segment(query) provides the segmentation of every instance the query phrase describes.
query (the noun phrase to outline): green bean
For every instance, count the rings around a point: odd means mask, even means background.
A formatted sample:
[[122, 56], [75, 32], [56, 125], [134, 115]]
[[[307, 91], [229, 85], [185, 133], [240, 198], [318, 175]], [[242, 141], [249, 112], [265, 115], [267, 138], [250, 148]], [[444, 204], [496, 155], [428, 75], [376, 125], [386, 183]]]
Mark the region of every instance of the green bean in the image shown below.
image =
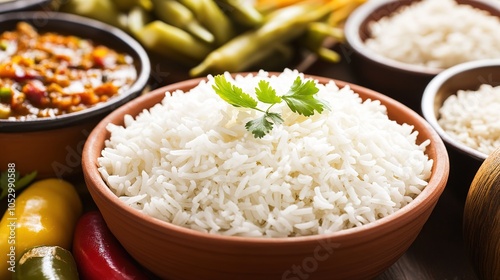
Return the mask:
[[246, 26], [257, 26], [261, 24], [263, 20], [263, 16], [249, 1], [241, 0], [219, 0], [219, 4], [225, 8], [227, 14], [228, 14], [237, 22]]
[[126, 16], [119, 12], [114, 3], [110, 0], [73, 0], [62, 6], [61, 10], [65, 12], [76, 14], [98, 20], [120, 28], [126, 29]]
[[208, 43], [212, 43], [214, 40], [213, 34], [200, 24], [195, 17], [191, 10], [186, 7], [181, 3], [174, 0], [153, 0], [154, 10], [159, 19], [160, 19], [167, 23], [185, 30], [200, 39]]
[[264, 24], [255, 30], [248, 31], [235, 37], [227, 43], [211, 52], [200, 64], [190, 70], [190, 76], [198, 76], [210, 73], [219, 73], [224, 71], [235, 72], [239, 71], [243, 69], [258, 56], [273, 45], [287, 42], [303, 33], [309, 23], [322, 19], [331, 11], [331, 7], [327, 6], [320, 6], [310, 3], [305, 4], [299, 4], [280, 9], [266, 17]]
[[217, 47], [225, 43], [235, 36], [236, 33], [232, 22], [227, 16], [213, 0], [178, 0], [183, 4], [192, 11], [200, 23], [204, 26], [213, 34], [214, 38], [214, 42]]
[[138, 39], [147, 49], [152, 50], [176, 61], [182, 61], [192, 65], [195, 62], [200, 61], [211, 51], [210, 47], [204, 43], [198, 40], [190, 34], [179, 28], [168, 24], [160, 20], [156, 20], [149, 23], [139, 30], [136, 35]]

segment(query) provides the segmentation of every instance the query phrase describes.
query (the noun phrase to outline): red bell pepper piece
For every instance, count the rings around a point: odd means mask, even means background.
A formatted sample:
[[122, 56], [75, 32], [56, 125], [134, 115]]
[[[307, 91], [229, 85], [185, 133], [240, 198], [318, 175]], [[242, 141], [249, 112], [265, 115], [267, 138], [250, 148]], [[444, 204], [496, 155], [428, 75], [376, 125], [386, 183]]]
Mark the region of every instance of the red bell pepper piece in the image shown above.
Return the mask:
[[89, 279], [123, 280], [132, 279], [140, 280], [143, 279], [149, 279], [147, 271], [138, 265], [135, 261], [122, 246], [109, 229], [99, 211], [93, 210], [82, 215], [77, 223], [74, 235], [72, 252], [75, 259], [80, 277], [84, 280]]
[[25, 94], [28, 100], [34, 104], [40, 105], [42, 102], [42, 98], [46, 96], [47, 96], [47, 90], [43, 83], [41, 81], [37, 80], [32, 80], [27, 82], [24, 86], [22, 90]]

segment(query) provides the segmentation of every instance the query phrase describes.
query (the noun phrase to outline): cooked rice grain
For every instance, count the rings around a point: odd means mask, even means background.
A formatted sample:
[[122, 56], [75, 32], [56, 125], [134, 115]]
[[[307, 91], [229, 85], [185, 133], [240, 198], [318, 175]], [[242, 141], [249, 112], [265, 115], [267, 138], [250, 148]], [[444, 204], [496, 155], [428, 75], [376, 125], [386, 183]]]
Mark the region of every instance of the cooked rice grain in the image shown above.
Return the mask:
[[500, 86], [493, 87], [487, 84], [483, 84], [476, 90], [459, 90], [456, 95], [452, 95], [447, 98], [440, 109], [438, 122], [445, 132], [458, 141], [470, 147], [487, 155], [493, 152], [496, 148], [500, 148]]
[[484, 11], [465, 4], [459, 4], [452, 0], [423, 0], [401, 8], [392, 14], [370, 24], [371, 37], [366, 40], [366, 45], [381, 55], [394, 60], [410, 64], [443, 69], [468, 61], [500, 57], [500, 19]]
[[[318, 97], [328, 101], [332, 110], [306, 118], [291, 112], [286, 105], [279, 104], [272, 109], [283, 114], [284, 124], [275, 126], [271, 133], [258, 140], [243, 127], [246, 122], [257, 117], [261, 114], [234, 107], [219, 98], [212, 90], [213, 77], [209, 76], [209, 80], [185, 93], [178, 91], [167, 94], [161, 103], [143, 112], [134, 119], [125, 117], [125, 126], [108, 125], [111, 135], [99, 160], [99, 170], [111, 189], [125, 203], [156, 218], [199, 231], [225, 235], [277, 237], [298, 236], [329, 233], [366, 224], [391, 214], [411, 202], [427, 184], [433, 163], [424, 152], [430, 140], [416, 144], [417, 132], [409, 125], [401, 125], [388, 119], [385, 107], [378, 101], [364, 101], [348, 87], [340, 89], [332, 82], [326, 85], [319, 84]], [[260, 71], [257, 76], [226, 77], [251, 94], [260, 79], [267, 79], [280, 95], [287, 91], [299, 72], [286, 69], [280, 76], [269, 76], [267, 72]]]

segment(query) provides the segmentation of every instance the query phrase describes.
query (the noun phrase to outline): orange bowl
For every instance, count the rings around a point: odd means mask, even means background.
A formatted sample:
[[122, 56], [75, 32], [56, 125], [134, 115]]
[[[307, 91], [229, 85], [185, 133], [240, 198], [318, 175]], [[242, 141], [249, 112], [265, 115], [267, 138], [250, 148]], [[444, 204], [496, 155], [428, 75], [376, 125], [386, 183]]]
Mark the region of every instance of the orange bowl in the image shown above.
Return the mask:
[[[83, 162], [84, 178], [90, 193], [112, 232], [126, 249], [138, 262], [161, 278], [172, 279], [304, 279], [309, 276], [313, 279], [369, 279], [381, 273], [395, 262], [410, 246], [426, 222], [445, 187], [448, 178], [449, 166], [447, 151], [440, 137], [423, 118], [409, 108], [394, 100], [372, 90], [340, 81], [334, 81], [340, 88], [348, 85], [364, 99], [373, 99], [378, 100], [387, 107], [390, 120], [413, 125], [418, 132], [418, 142], [429, 138], [431, 142], [425, 153], [434, 161], [431, 178], [427, 187], [410, 203], [395, 213], [363, 226], [344, 230], [330, 234], [283, 238], [254, 238], [226, 236], [204, 233], [171, 224], [151, 217], [123, 203], [108, 187], [99, 173], [97, 160], [105, 146], [105, 142], [110, 136], [105, 127], [110, 123], [121, 125], [125, 114], [135, 116], [144, 109], [152, 107], [163, 99], [166, 91], [182, 90], [187, 91], [197, 85], [203, 79], [193, 79], [164, 87], [140, 97], [116, 110], [100, 122], [89, 136], [83, 151]], [[308, 75], [322, 83], [328, 83], [331, 79]]]
[[137, 74], [137, 78], [130, 88], [114, 98], [90, 108], [76, 112], [48, 118], [42, 118], [24, 121], [0, 119], [0, 170], [6, 169], [9, 163], [15, 164], [15, 169], [23, 175], [37, 170], [38, 178], [49, 177], [65, 178], [81, 174], [81, 154], [86, 138], [97, 123], [110, 112], [141, 94], [148, 83], [151, 70], [149, 57], [143, 47], [133, 38], [119, 29], [94, 20], [70, 14], [55, 12], [45, 11], [43, 12], [21, 12], [4, 14], [0, 19], [0, 33], [14, 30], [17, 23], [23, 21], [29, 23], [41, 33], [54, 32], [65, 35], [73, 35], [100, 43], [121, 52], [129, 54], [134, 60], [134, 64]]

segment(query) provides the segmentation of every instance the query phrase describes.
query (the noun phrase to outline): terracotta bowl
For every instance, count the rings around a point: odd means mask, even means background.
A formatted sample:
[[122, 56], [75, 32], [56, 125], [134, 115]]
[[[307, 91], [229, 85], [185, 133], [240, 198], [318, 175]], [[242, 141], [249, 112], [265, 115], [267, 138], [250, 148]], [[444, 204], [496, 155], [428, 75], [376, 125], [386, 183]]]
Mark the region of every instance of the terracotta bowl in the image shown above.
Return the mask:
[[37, 170], [39, 177], [68, 177], [81, 172], [81, 153], [85, 140], [93, 128], [105, 115], [141, 94], [147, 84], [151, 70], [149, 57], [141, 45], [130, 36], [118, 29], [96, 21], [74, 15], [55, 12], [39, 11], [37, 12], [24, 12], [4, 14], [0, 18], [0, 32], [15, 29], [15, 25], [20, 21], [30, 22], [40, 33], [51, 31], [63, 34], [72, 34], [99, 42], [107, 46], [129, 54], [133, 57], [137, 74], [137, 79], [130, 89], [119, 96], [97, 106], [81, 111], [52, 118], [43, 118], [27, 121], [18, 121], [0, 120], [0, 170], [10, 163], [15, 163], [17, 171], [24, 174]]
[[[391, 15], [398, 9], [402, 7], [418, 1], [419, 0], [383, 0], [381, 1], [368, 1], [353, 12], [349, 17], [345, 25], [345, 30], [346, 44], [348, 49], [344, 51], [348, 56], [350, 66], [355, 75], [362, 81], [364, 86], [371, 88], [387, 95], [403, 103], [418, 112], [420, 109], [420, 102], [423, 91], [426, 86], [431, 79], [444, 69], [431, 68], [399, 62], [385, 57], [368, 48], [365, 44], [365, 40], [371, 36], [368, 26], [370, 22], [377, 21], [383, 17]], [[496, 1], [456, 0], [459, 4], [466, 4], [484, 10], [493, 15], [500, 17], [500, 5], [493, 3]]]
[[[97, 206], [100, 210], [112, 232], [131, 255], [145, 267], [163, 279], [304, 279], [309, 276], [313, 279], [369, 279], [379, 274], [392, 265], [407, 250], [419, 233], [431, 213], [447, 182], [449, 165], [446, 148], [439, 136], [424, 119], [404, 105], [377, 92], [355, 85], [349, 85], [364, 99], [369, 98], [379, 100], [388, 108], [389, 117], [397, 122], [412, 124], [419, 133], [419, 141], [425, 138], [432, 141], [426, 153], [434, 160], [433, 174], [427, 187], [414, 201], [394, 214], [364, 226], [338, 232], [334, 234], [287, 238], [252, 238], [230, 237], [203, 233], [161, 221], [146, 215], [122, 203], [106, 184], [98, 171], [97, 159], [104, 147], [104, 142], [110, 136], [106, 129], [108, 123], [123, 124], [124, 114], [136, 115], [146, 108], [150, 108], [162, 100], [166, 91], [180, 90], [187, 91], [197, 85], [201, 79], [194, 79], [166, 86], [141, 97], [123, 106], [103, 119], [91, 133], [85, 145], [82, 158], [85, 182]], [[330, 82], [329, 78], [310, 76], [322, 83]], [[335, 81], [340, 88], [348, 84], [341, 81]]]

